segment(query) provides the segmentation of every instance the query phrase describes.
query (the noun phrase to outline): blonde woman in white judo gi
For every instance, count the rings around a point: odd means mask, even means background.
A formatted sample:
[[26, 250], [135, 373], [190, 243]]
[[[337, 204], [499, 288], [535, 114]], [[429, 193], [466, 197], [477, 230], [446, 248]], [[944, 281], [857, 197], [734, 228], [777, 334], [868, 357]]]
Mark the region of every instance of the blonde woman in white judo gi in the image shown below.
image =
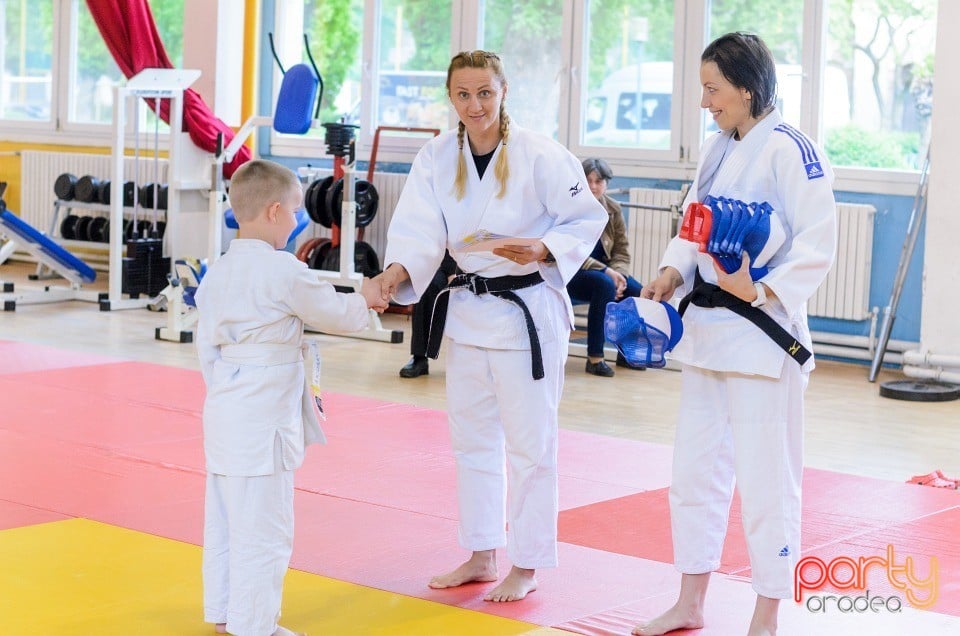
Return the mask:
[[[512, 567], [506, 578], [484, 596], [487, 601], [517, 601], [536, 589], [535, 569], [557, 566], [557, 472], [558, 408], [573, 312], [565, 286], [595, 245], [607, 220], [607, 214], [589, 190], [579, 161], [555, 141], [519, 128], [505, 113], [507, 82], [499, 56], [483, 51], [467, 51], [453, 57], [447, 73], [447, 92], [460, 120], [459, 127], [430, 140], [417, 155], [391, 221], [384, 263], [389, 264], [382, 276], [384, 290], [404, 304], [415, 303], [430, 282], [448, 248], [462, 272], [436, 302], [429, 355], [435, 358], [440, 336], [439, 318], [446, 312], [448, 418], [457, 470], [459, 543], [473, 555], [453, 571], [434, 577], [428, 585], [438, 589], [498, 580], [495, 549], [505, 545]], [[480, 238], [509, 237], [488, 251]]]
[[[833, 174], [819, 146], [785, 122], [776, 108], [776, 68], [770, 51], [755, 34], [733, 33], [720, 37], [706, 48], [701, 57], [702, 108], [708, 108], [720, 130], [704, 143], [690, 199], [702, 201], [707, 195], [768, 204], [786, 236], [767, 264], [768, 272], [756, 281], [751, 278], [746, 250], [739, 270], [727, 274], [692, 242], [675, 237], [665, 252], [658, 277], [643, 289], [642, 296], [660, 301], [695, 289], [684, 316], [684, 335], [672, 356], [682, 364], [682, 391], [669, 498], [676, 569], [682, 573], [679, 600], [660, 617], [636, 627], [633, 634], [647, 636], [704, 626], [704, 602], [711, 571], [718, 569], [735, 481], [741, 496], [743, 522], [757, 602], [747, 634], [775, 634], [780, 599], [791, 598], [794, 569], [800, 552], [800, 517], [802, 465], [803, 396], [813, 363], [805, 306], [832, 266], [836, 245], [836, 210], [832, 187]], [[767, 330], [784, 340], [782, 345], [736, 310], [749, 314], [755, 307], [772, 320]], [[703, 300], [721, 296], [737, 307], [733, 310]]]
[[204, 447], [207, 472], [203, 556], [204, 613], [206, 622], [214, 623], [216, 632], [245, 636], [290, 636], [295, 633], [278, 625], [283, 581], [291, 557], [293, 534], [293, 472], [303, 461], [306, 444], [324, 441], [307, 381], [316, 382], [319, 363], [308, 356], [307, 363], [317, 371], [306, 375], [302, 348], [304, 322], [328, 332], [358, 331], [368, 326], [369, 308], [385, 309], [379, 286], [365, 280], [360, 294], [341, 294], [291, 254], [282, 250], [296, 225], [296, 212], [302, 201], [301, 183], [292, 171], [275, 163], [257, 160], [242, 165], [232, 177], [229, 198], [240, 227], [227, 252], [206, 272], [195, 295], [199, 314], [197, 347], [207, 391], [203, 412]]

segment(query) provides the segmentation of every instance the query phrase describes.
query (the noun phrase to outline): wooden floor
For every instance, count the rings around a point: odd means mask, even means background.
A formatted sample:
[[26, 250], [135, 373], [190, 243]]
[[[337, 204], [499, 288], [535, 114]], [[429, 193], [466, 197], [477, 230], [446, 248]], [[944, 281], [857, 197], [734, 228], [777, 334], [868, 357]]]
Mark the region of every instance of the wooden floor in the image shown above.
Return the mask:
[[[875, 385], [868, 382], [866, 366], [819, 360], [807, 393], [806, 466], [899, 481], [940, 468], [951, 477], [960, 477], [960, 401], [933, 403], [898, 401], [878, 396], [879, 383], [903, 377], [894, 370], [884, 370]], [[22, 341], [191, 369], [199, 369], [193, 346], [154, 340], [154, 328], [165, 325], [166, 315], [142, 309], [100, 312], [95, 304], [78, 302], [18, 306], [16, 311], [0, 314], [0, 339]], [[583, 372], [584, 359], [571, 357], [567, 362], [564, 394], [559, 423], [565, 428], [658, 443], [671, 444], [679, 398], [679, 373], [667, 370], [637, 371], [618, 369], [615, 378], [599, 378]], [[409, 317], [383, 315], [384, 327], [405, 330], [402, 345], [318, 334], [324, 358], [324, 386], [329, 391], [445, 410], [444, 358], [431, 362], [431, 375], [415, 379], [400, 379], [397, 372], [409, 357]], [[19, 263], [0, 264], [0, 280], [16, 283], [18, 291], [38, 286], [25, 278], [34, 267]]]

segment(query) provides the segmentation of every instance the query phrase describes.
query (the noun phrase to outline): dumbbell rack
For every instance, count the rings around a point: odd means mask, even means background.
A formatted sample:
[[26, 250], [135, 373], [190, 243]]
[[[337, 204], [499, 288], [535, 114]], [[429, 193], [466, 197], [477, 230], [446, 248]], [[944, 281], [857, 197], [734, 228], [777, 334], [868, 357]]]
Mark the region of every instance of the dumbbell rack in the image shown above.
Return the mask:
[[[47, 235], [66, 249], [80, 249], [94, 251], [109, 252], [109, 246], [107, 242], [100, 242], [85, 240], [64, 238], [60, 232], [61, 222], [61, 210], [69, 214], [71, 210], [86, 210], [110, 214], [110, 204], [97, 203], [72, 200], [56, 199], [53, 204], [53, 214]], [[36, 280], [57, 278], [60, 276], [40, 263], [37, 267], [36, 274], [30, 277]], [[123, 207], [124, 216], [138, 217], [138, 210], [133, 207]], [[139, 214], [145, 218], [147, 210], [140, 209]], [[103, 269], [101, 266], [94, 269]]]
[[[64, 238], [60, 230], [61, 221], [60, 216], [61, 210], [65, 210], [68, 214], [75, 209], [101, 212], [109, 214], [111, 208], [110, 204], [59, 199], [54, 202], [54, 211], [50, 229], [48, 236], [55, 237], [59, 243], [65, 247], [91, 247], [97, 243], [80, 239], [72, 239]], [[122, 206], [124, 220], [128, 219], [151, 220], [153, 210], [140, 207]], [[166, 210], [158, 209], [158, 222], [165, 223]], [[106, 241], [102, 244], [106, 247]]]
[[[320, 277], [337, 286], [349, 287], [359, 293], [364, 276], [355, 269], [356, 219], [355, 184], [355, 146], [352, 133], [345, 125], [340, 127], [336, 124], [323, 124], [327, 129], [328, 154], [334, 155], [334, 180], [342, 178], [343, 190], [341, 209], [341, 221], [339, 229], [339, 250], [339, 271], [323, 270], [314, 270]], [[369, 312], [369, 325], [365, 331], [348, 334], [352, 337], [395, 343], [402, 343], [404, 331], [384, 329], [377, 313], [372, 308]]]

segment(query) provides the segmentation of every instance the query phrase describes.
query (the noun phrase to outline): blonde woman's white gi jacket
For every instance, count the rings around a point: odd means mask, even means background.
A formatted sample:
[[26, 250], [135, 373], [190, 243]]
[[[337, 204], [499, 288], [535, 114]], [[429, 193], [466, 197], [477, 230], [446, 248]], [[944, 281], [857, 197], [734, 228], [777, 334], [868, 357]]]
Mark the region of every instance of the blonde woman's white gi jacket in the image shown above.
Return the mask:
[[[429, 283], [448, 248], [461, 270], [487, 277], [526, 275], [539, 269], [546, 283], [516, 291], [530, 309], [542, 344], [568, 338], [573, 325], [573, 312], [565, 286], [593, 249], [607, 221], [607, 212], [590, 192], [579, 160], [557, 142], [511, 124], [507, 144], [498, 145], [481, 181], [466, 139], [462, 151], [458, 147], [456, 129], [429, 140], [417, 155], [391, 221], [384, 264], [400, 262], [411, 276], [396, 292], [396, 301], [407, 304], [417, 301]], [[530, 349], [529, 339], [521, 311], [514, 304], [490, 295], [478, 295], [463, 289], [451, 292], [445, 335], [462, 344], [499, 349]], [[456, 249], [459, 240], [480, 229], [507, 236], [541, 238], [557, 261], [553, 263], [534, 263], [522, 266], [488, 252], [465, 253]], [[468, 174], [465, 197], [458, 202], [453, 189], [459, 153], [463, 152]], [[510, 173], [504, 198], [497, 198], [500, 185], [493, 172], [501, 152], [507, 152]]]

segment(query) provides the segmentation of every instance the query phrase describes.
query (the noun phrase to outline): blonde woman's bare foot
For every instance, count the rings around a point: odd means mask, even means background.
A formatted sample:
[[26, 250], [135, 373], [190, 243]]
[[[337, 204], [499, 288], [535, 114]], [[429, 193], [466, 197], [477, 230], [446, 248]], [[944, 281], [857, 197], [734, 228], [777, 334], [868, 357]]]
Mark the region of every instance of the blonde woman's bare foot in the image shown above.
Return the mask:
[[484, 600], [495, 602], [508, 602], [521, 600], [528, 594], [537, 589], [537, 582], [534, 575], [536, 570], [520, 568], [514, 566], [504, 580], [484, 597]]
[[215, 625], [215, 633], [220, 634], [227, 634], [226, 625], [226, 623], [218, 623], [216, 624]]
[[704, 626], [702, 614], [698, 612], [685, 610], [675, 605], [663, 614], [649, 622], [639, 625], [631, 632], [635, 636], [660, 636], [678, 630], [700, 629]]
[[472, 557], [453, 571], [445, 574], [433, 577], [427, 585], [433, 589], [445, 589], [459, 586], [473, 582], [493, 582], [498, 579], [498, 575], [495, 560], [491, 554], [475, 553]]

